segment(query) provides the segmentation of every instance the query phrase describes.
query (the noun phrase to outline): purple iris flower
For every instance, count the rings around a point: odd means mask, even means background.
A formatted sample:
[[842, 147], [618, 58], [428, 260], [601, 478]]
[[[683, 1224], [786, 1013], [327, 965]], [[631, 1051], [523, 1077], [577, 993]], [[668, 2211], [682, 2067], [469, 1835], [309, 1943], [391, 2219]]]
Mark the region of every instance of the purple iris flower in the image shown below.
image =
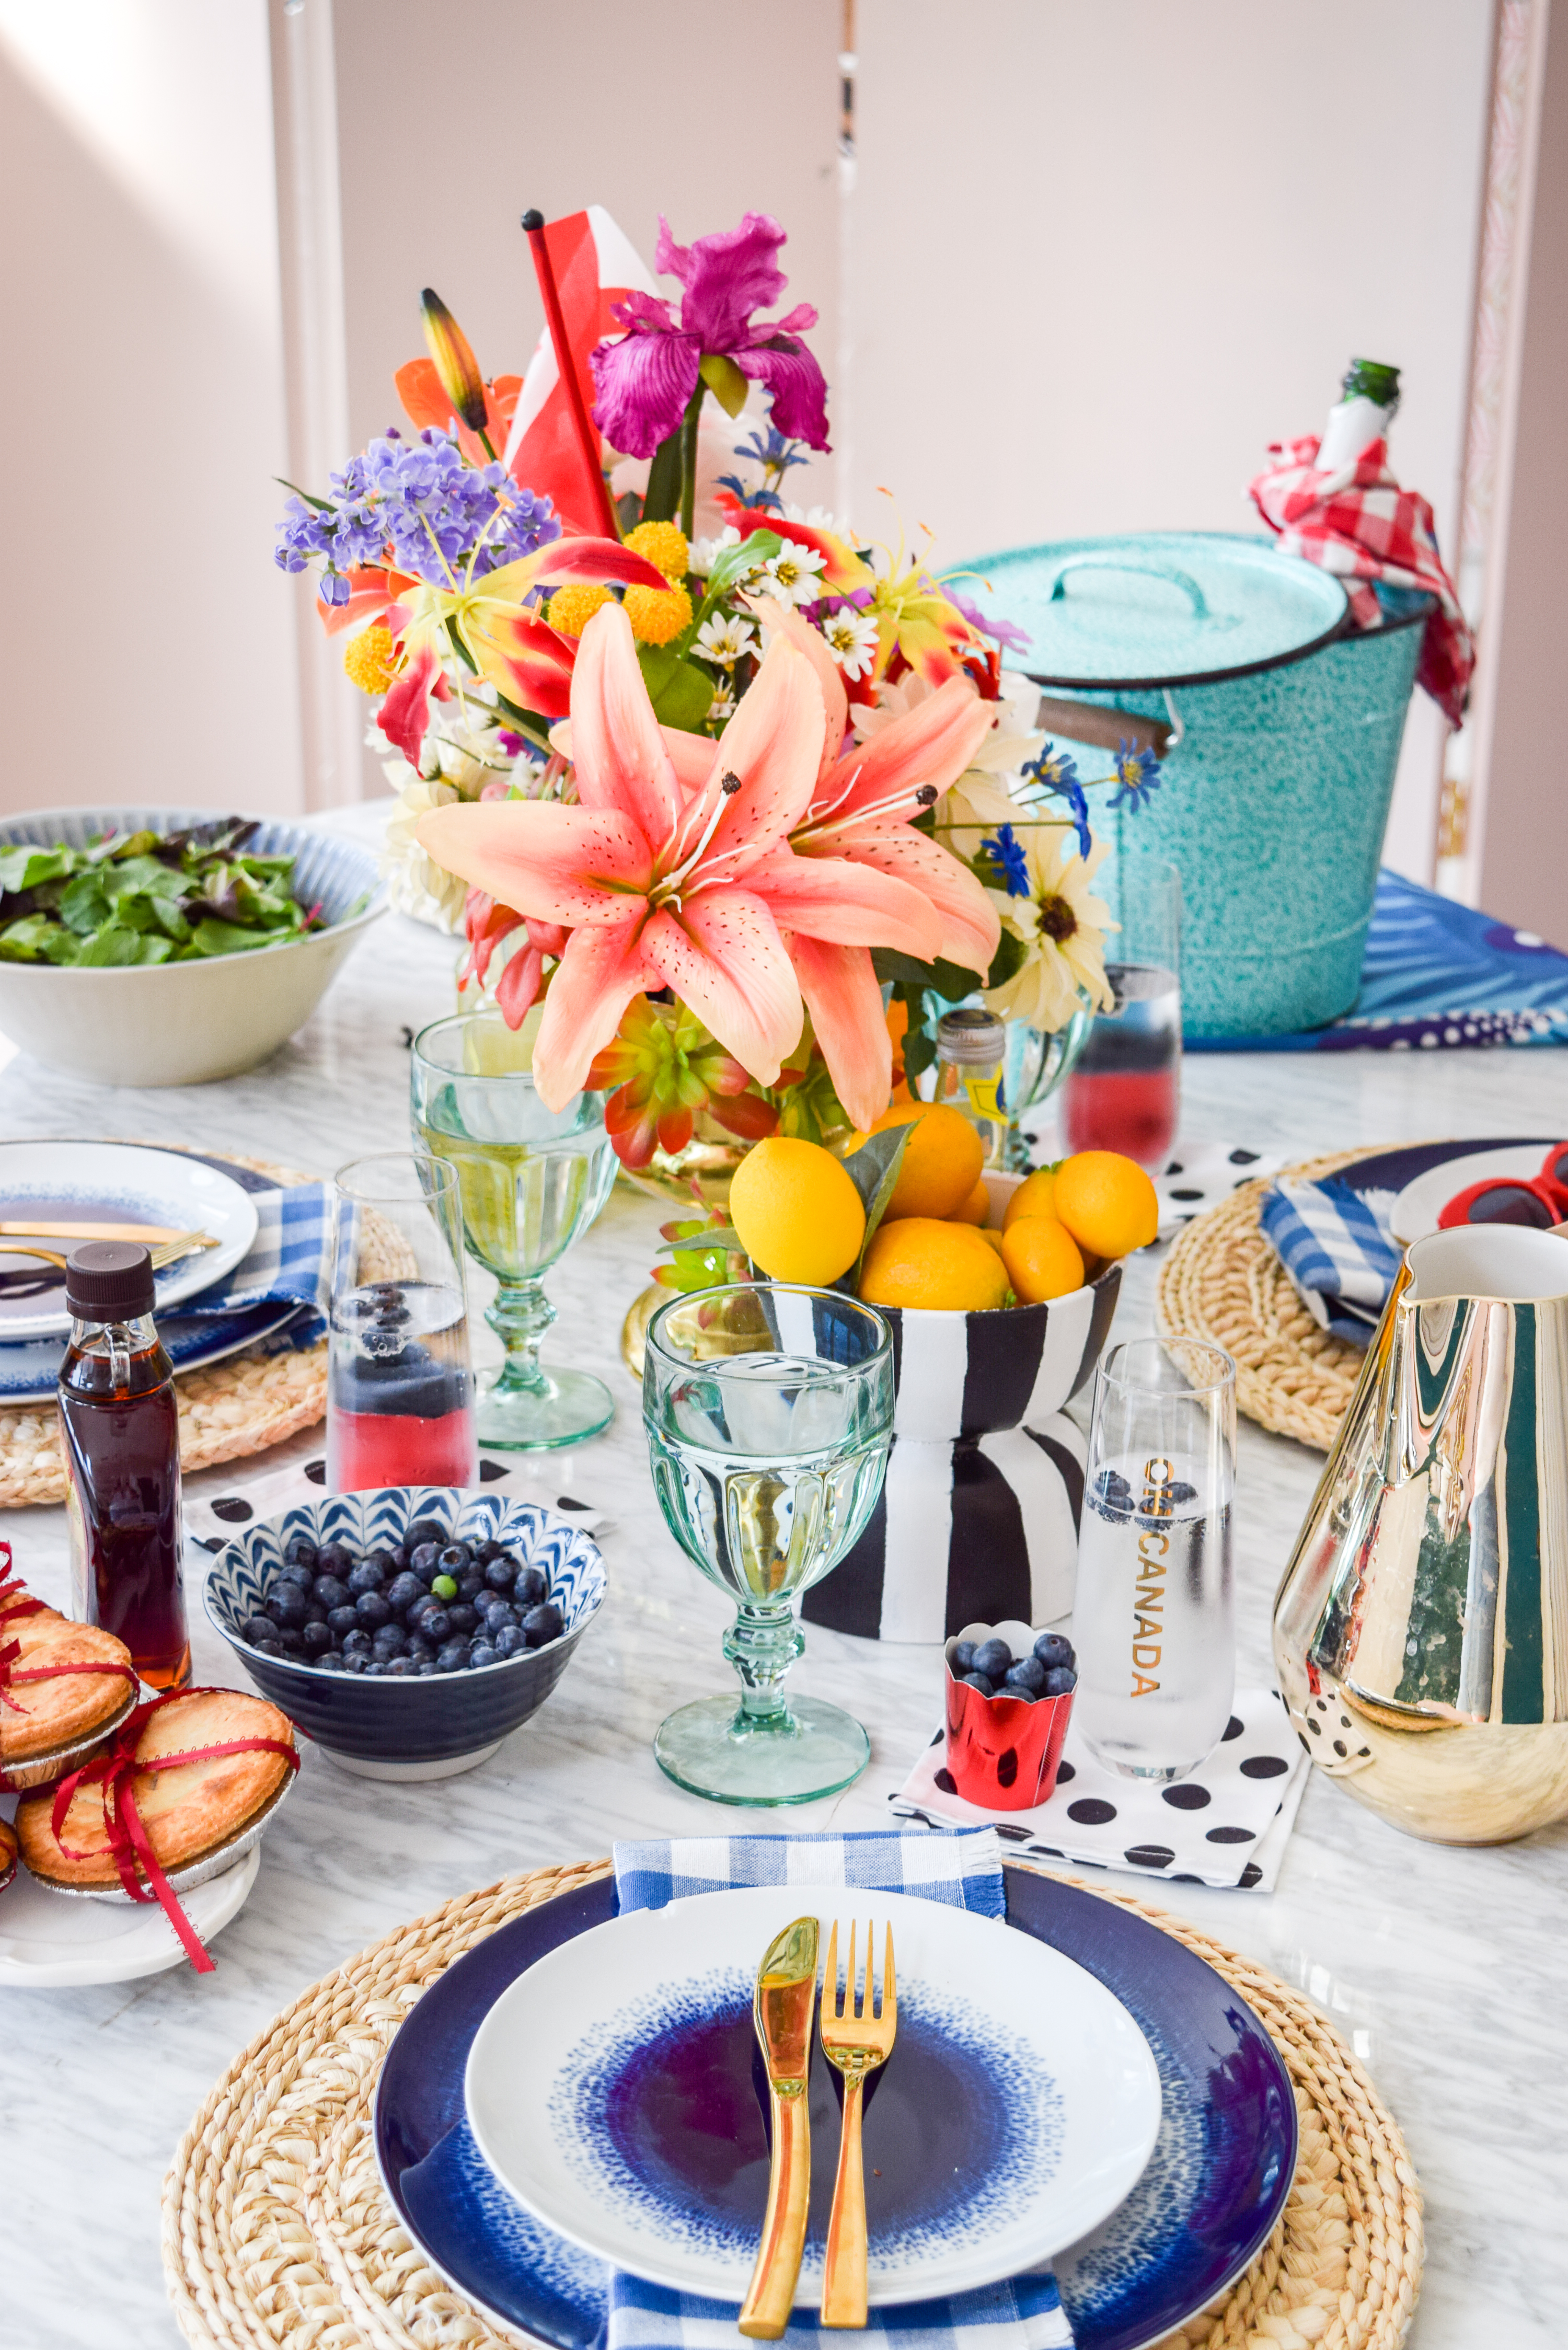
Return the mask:
[[971, 600], [954, 590], [950, 585], [944, 584], [942, 592], [972, 628], [988, 636], [1005, 649], [1022, 651], [1028, 650], [1033, 640], [1027, 632], [1009, 621], [985, 613]]
[[593, 416], [612, 447], [628, 456], [648, 458], [680, 427], [699, 380], [703, 358], [726, 356], [745, 377], [766, 384], [773, 394], [772, 420], [781, 433], [826, 452], [826, 381], [816, 360], [797, 337], [818, 320], [813, 306], [801, 304], [776, 321], [757, 320], [753, 312], [776, 300], [788, 282], [775, 260], [786, 234], [771, 216], [748, 213], [735, 230], [698, 239], [689, 247], [677, 246], [662, 216], [655, 267], [678, 276], [684, 289], [679, 323], [662, 298], [632, 290], [614, 313], [628, 330], [619, 340], [601, 342], [590, 357], [597, 396]]

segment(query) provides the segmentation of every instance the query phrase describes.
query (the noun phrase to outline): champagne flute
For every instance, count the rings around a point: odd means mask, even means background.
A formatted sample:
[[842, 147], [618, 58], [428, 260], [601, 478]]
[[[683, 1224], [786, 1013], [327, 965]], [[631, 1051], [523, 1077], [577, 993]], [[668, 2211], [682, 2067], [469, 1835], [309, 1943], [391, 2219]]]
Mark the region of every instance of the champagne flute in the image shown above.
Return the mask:
[[655, 1737], [655, 1755], [664, 1772], [686, 1788], [718, 1801], [755, 1805], [807, 1802], [848, 1785], [870, 1758], [865, 1729], [843, 1710], [811, 1698], [784, 1699], [784, 1679], [804, 1646], [793, 1602], [843, 1558], [866, 1525], [880, 1492], [892, 1433], [892, 1333], [879, 1313], [838, 1293], [757, 1282], [705, 1289], [667, 1303], [649, 1324], [642, 1380], [644, 1413], [656, 1491], [670, 1531], [702, 1573], [737, 1601], [737, 1617], [722, 1646], [742, 1683], [740, 1695], [701, 1699], [670, 1714]]
[[496, 1010], [435, 1022], [416, 1037], [411, 1055], [411, 1108], [414, 1131], [422, 1149], [456, 1169], [466, 1250], [498, 1280], [497, 1294], [484, 1316], [506, 1349], [502, 1370], [482, 1383], [475, 1417], [480, 1444], [503, 1449], [547, 1449], [576, 1442], [599, 1432], [613, 1417], [613, 1399], [604, 1383], [586, 1371], [545, 1369], [538, 1360], [540, 1344], [556, 1316], [540, 1278], [594, 1222], [609, 1195], [618, 1165], [605, 1128], [601, 1096], [579, 1092], [560, 1112], [551, 1112], [536, 1090], [527, 1046]]

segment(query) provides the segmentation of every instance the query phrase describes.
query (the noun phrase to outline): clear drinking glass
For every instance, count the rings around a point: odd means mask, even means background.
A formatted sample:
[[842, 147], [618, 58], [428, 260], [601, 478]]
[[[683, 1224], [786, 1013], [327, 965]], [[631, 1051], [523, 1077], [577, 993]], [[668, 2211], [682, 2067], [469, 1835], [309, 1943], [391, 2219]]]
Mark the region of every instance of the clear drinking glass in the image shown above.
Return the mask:
[[602, 1096], [579, 1092], [561, 1112], [552, 1112], [539, 1097], [529, 1064], [529, 1046], [494, 1010], [438, 1021], [418, 1035], [411, 1054], [411, 1117], [416, 1139], [426, 1150], [455, 1168], [467, 1249], [500, 1283], [485, 1317], [506, 1348], [503, 1368], [482, 1383], [475, 1413], [479, 1442], [501, 1449], [545, 1449], [574, 1443], [599, 1432], [613, 1418], [614, 1401], [605, 1383], [587, 1372], [542, 1367], [537, 1350], [556, 1315], [540, 1279], [599, 1215], [613, 1185], [617, 1162], [604, 1126]]
[[454, 1170], [429, 1158], [390, 1152], [351, 1162], [339, 1170], [334, 1182], [327, 1434], [327, 1486], [338, 1492], [406, 1484], [470, 1485], [477, 1479], [477, 1462], [460, 1205]]
[[891, 1437], [893, 1404], [891, 1332], [880, 1314], [837, 1293], [763, 1283], [712, 1288], [672, 1300], [657, 1313], [649, 1328], [641, 1389], [655, 1488], [670, 1531], [701, 1570], [737, 1601], [737, 1617], [722, 1646], [742, 1683], [741, 1694], [699, 1700], [669, 1715], [655, 1738], [655, 1756], [668, 1775], [699, 1794], [737, 1804], [803, 1804], [849, 1784], [869, 1759], [864, 1728], [843, 1710], [810, 1698], [784, 1699], [784, 1679], [804, 1646], [793, 1602], [838, 1562], [867, 1525], [881, 1488]]
[[1067, 1150], [1106, 1149], [1120, 1152], [1151, 1170], [1164, 1164], [1179, 1123], [1181, 1040], [1180, 964], [1181, 889], [1179, 872], [1167, 861], [1139, 859], [1136, 867], [1114, 855], [1095, 876], [1094, 891], [1108, 904], [1121, 929], [1107, 935], [1106, 970], [1117, 999], [1113, 1013], [1095, 1014], [1062, 1093], [1062, 1133]]
[[1233, 1699], [1235, 1650], [1231, 1535], [1235, 1448], [1235, 1364], [1223, 1349], [1197, 1341], [1147, 1339], [1112, 1347], [1098, 1367], [1090, 1430], [1073, 1627], [1079, 1675], [1075, 1711], [1081, 1733], [1100, 1762], [1131, 1778], [1178, 1780], [1198, 1767], [1223, 1736]]

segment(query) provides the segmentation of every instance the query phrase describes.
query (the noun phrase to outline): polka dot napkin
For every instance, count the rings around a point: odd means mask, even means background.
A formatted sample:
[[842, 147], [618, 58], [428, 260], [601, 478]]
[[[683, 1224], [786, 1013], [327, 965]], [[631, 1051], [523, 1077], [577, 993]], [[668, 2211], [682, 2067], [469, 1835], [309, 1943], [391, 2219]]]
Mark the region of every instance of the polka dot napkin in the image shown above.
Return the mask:
[[1142, 1875], [1223, 1887], [1272, 1891], [1308, 1773], [1308, 1762], [1276, 1691], [1239, 1691], [1225, 1735], [1204, 1764], [1188, 1778], [1160, 1786], [1126, 1779], [1099, 1766], [1079, 1737], [1075, 1718], [1070, 1724], [1055, 1790], [1049, 1802], [1026, 1812], [992, 1814], [962, 1800], [946, 1767], [945, 1733], [940, 1731], [889, 1804], [895, 1814], [937, 1825], [993, 1825], [1003, 1841], [1027, 1856], [1061, 1858]]

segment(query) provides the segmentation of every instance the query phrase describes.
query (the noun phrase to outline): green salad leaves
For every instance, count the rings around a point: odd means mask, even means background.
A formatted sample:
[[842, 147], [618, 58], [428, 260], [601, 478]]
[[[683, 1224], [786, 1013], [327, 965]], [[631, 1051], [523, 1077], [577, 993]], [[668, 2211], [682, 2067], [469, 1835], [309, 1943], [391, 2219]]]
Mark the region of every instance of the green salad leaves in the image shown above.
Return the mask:
[[295, 858], [247, 853], [245, 845], [259, 828], [252, 819], [223, 818], [185, 831], [161, 835], [148, 830], [99, 837], [82, 850], [62, 845], [0, 847], [0, 960], [85, 967], [125, 967], [223, 955], [270, 945], [325, 926], [319, 909], [301, 906], [289, 889]]

